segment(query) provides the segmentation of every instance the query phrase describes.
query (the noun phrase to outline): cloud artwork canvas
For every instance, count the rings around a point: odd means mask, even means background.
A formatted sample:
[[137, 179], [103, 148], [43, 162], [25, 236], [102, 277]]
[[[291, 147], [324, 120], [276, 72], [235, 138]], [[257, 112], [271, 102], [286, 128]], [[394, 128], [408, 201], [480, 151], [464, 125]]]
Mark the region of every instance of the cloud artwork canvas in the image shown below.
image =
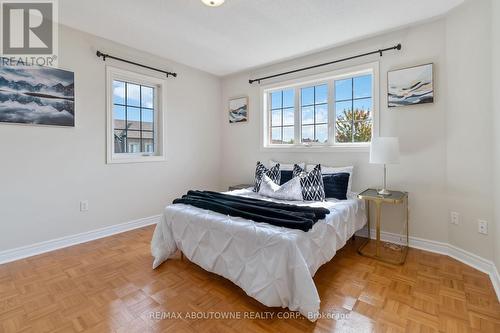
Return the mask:
[[248, 119], [248, 98], [246, 97], [241, 97], [243, 98], [238, 98], [230, 100], [229, 103], [229, 122], [232, 123], [246, 122]]
[[0, 67], [0, 122], [10, 123], [44, 125], [67, 126], [74, 126], [74, 73], [69, 71], [54, 68], [40, 67], [5, 67]]
[[392, 71], [388, 73], [388, 107], [395, 107], [413, 105], [428, 103], [433, 103], [434, 99], [433, 74], [433, 63], [409, 68]]

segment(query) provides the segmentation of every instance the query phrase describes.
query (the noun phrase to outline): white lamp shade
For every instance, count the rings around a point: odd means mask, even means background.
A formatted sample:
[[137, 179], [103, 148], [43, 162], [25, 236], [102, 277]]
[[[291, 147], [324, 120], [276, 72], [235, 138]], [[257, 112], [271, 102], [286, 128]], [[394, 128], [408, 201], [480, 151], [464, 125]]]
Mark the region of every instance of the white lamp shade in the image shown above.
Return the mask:
[[370, 163], [375, 164], [399, 164], [399, 141], [397, 137], [378, 137], [372, 139], [370, 150]]

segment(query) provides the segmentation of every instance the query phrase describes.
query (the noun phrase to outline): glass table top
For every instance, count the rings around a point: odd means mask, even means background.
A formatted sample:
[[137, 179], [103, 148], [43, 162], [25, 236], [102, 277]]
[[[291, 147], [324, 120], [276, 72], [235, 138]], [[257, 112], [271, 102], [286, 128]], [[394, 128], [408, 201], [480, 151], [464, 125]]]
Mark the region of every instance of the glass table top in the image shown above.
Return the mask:
[[378, 190], [376, 189], [367, 189], [359, 194], [358, 197], [361, 199], [374, 199], [392, 201], [397, 201], [402, 200], [406, 198], [408, 194], [407, 192], [395, 191], [389, 191], [391, 195], [384, 195], [378, 194]]

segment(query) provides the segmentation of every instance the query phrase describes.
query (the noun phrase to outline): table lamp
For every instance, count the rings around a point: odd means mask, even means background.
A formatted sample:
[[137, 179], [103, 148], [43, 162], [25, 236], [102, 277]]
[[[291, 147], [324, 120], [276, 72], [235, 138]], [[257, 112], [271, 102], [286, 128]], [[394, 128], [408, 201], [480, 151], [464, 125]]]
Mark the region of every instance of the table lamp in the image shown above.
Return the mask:
[[384, 175], [383, 188], [377, 192], [378, 194], [388, 196], [390, 195], [390, 191], [387, 190], [386, 181], [387, 170], [386, 165], [389, 164], [399, 164], [399, 141], [397, 137], [377, 137], [372, 139], [370, 150], [370, 164], [384, 164]]

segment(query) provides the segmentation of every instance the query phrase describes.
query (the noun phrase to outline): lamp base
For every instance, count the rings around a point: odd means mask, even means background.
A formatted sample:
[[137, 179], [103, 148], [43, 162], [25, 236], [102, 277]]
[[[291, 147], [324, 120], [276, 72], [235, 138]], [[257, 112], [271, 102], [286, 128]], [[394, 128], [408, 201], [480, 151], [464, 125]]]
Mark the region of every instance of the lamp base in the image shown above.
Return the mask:
[[382, 189], [376, 192], [380, 195], [386, 196], [390, 196], [391, 194], [391, 192], [384, 188], [385, 189]]

